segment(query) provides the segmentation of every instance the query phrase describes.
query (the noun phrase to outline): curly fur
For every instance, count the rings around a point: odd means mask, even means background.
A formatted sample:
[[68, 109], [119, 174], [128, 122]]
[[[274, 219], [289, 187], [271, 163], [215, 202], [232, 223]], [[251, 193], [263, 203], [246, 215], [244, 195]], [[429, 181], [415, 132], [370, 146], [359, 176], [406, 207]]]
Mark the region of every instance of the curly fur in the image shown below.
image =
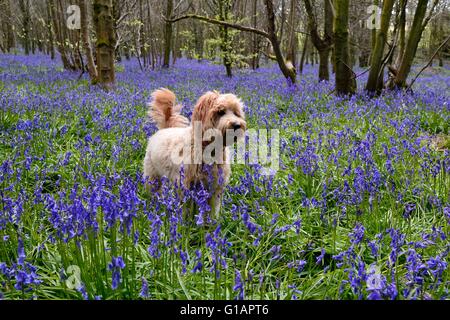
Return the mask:
[[[231, 172], [229, 147], [224, 140], [218, 157], [222, 160], [212, 164], [212, 171], [213, 181], [209, 181], [208, 174], [204, 170], [204, 162], [195, 164], [194, 159], [196, 152], [203, 152], [205, 144], [195, 145], [194, 132], [194, 123], [201, 122], [203, 134], [208, 129], [216, 129], [225, 137], [227, 130], [234, 130], [241, 129], [238, 138], [242, 138], [246, 125], [242, 102], [234, 94], [221, 94], [216, 91], [207, 92], [199, 98], [194, 108], [190, 125], [185, 117], [179, 114], [181, 106], [174, 108], [176, 98], [174, 93], [167, 89], [158, 89], [152, 95], [153, 99], [149, 113], [150, 118], [157, 124], [159, 130], [149, 138], [144, 163], [144, 176], [149, 180], [158, 180], [162, 177], [167, 177], [171, 181], [177, 183], [182, 182], [188, 188], [197, 183], [202, 183], [210, 188], [211, 195], [209, 202], [212, 211], [217, 218], [220, 208], [224, 187], [228, 184]], [[174, 161], [173, 154], [180, 156], [184, 161]], [[186, 147], [191, 150], [188, 156], [183, 153]], [[180, 174], [183, 166], [184, 176]]]
[[148, 113], [150, 117], [156, 124], [159, 129], [174, 127], [187, 127], [189, 124], [189, 120], [185, 117], [180, 114], [182, 106], [180, 105], [175, 105], [176, 97], [174, 93], [167, 89], [163, 88], [155, 91], [152, 94], [153, 101], [150, 105], [150, 108]]

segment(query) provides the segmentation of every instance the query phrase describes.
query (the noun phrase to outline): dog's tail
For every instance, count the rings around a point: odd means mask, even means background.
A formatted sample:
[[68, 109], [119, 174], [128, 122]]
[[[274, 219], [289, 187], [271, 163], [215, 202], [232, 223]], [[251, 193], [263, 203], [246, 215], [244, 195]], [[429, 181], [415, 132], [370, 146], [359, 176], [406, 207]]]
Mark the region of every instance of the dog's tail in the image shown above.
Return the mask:
[[173, 92], [164, 88], [160, 88], [162, 89], [155, 90], [152, 94], [153, 101], [150, 104], [150, 108], [148, 113], [150, 117], [156, 124], [159, 129], [174, 127], [187, 127], [189, 124], [189, 120], [185, 117], [180, 114], [181, 105], [175, 105], [176, 96]]

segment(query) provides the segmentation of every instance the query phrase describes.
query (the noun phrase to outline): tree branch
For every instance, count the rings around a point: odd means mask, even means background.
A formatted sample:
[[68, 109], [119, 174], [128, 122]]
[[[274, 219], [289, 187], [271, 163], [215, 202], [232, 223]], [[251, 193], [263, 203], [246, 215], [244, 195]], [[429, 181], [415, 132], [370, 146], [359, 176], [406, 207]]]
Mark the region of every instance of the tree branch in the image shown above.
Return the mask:
[[429, 14], [425, 19], [422, 25], [422, 29], [426, 29], [424, 28], [426, 27], [428, 23], [431, 18], [435, 8], [437, 5], [439, 1], [440, 0], [434, 0], [434, 1], [430, 10]]
[[240, 25], [224, 21], [217, 20], [212, 18], [195, 14], [187, 14], [182, 16], [171, 19], [167, 19], [167, 18], [163, 16], [163, 18], [166, 22], [170, 22], [172, 23], [180, 21], [186, 19], [195, 19], [209, 23], [219, 25], [225, 26], [236, 29], [242, 31], [254, 33], [270, 39], [270, 37], [268, 33], [262, 30], [257, 29], [250, 27]]
[[268, 58], [274, 61], [277, 61], [276, 57], [273, 55], [271, 55], [267, 53], [262, 50], [259, 50], [260, 54], [261, 53]]
[[450, 39], [450, 34], [441, 44], [436, 50], [427, 63], [419, 72], [416, 76], [412, 81], [409, 86], [408, 85], [407, 91], [409, 91], [416, 80], [425, 69], [430, 65], [437, 54], [446, 44]]

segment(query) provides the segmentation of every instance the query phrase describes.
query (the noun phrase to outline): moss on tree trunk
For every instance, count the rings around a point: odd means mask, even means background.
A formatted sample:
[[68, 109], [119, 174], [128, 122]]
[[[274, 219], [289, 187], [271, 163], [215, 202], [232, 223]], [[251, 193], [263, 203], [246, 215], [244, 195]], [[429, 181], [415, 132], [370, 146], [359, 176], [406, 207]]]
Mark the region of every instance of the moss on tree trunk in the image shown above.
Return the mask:
[[112, 0], [94, 0], [93, 12], [94, 16], [94, 22], [97, 38], [96, 47], [98, 82], [106, 89], [110, 89], [114, 87], [115, 83], [115, 35], [113, 25], [113, 5]]
[[395, 86], [399, 88], [406, 87], [406, 80], [409, 74], [417, 49], [424, 27], [423, 23], [426, 13], [427, 7], [429, 0], [419, 0], [415, 13], [413, 22], [406, 45], [397, 74], [394, 80]]
[[380, 28], [376, 34], [375, 46], [372, 53], [370, 61], [370, 70], [366, 86], [366, 90], [370, 92], [381, 92], [383, 85], [383, 68], [382, 63], [389, 25], [394, 3], [394, 0], [383, 0], [383, 5], [381, 17], [381, 23]]

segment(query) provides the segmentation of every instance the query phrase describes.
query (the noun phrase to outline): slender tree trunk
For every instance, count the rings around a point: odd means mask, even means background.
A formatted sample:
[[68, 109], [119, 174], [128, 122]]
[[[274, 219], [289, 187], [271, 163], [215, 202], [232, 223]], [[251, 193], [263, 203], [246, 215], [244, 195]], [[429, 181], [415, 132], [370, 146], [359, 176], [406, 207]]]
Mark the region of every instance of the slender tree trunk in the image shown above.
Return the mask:
[[[172, 22], [168, 21], [165, 22], [164, 37], [164, 53], [163, 68], [168, 68], [170, 63], [170, 58], [172, 43], [172, 37], [173, 29]], [[166, 12], [166, 16], [168, 19], [172, 18], [173, 10], [173, 0], [166, 0], [167, 2]]]
[[30, 54], [30, 44], [31, 46], [30, 39], [30, 25], [31, 21], [30, 12], [30, 5], [29, 0], [19, 0], [19, 5], [22, 15], [22, 23], [23, 41], [23, 45], [25, 52], [26, 56]]
[[306, 55], [307, 57], [307, 52], [309, 40], [309, 35], [308, 33], [305, 37], [304, 44], [300, 61], [299, 70], [302, 74], [305, 61]]
[[[304, 0], [305, 7], [308, 18], [308, 25], [311, 36], [311, 40], [315, 48], [317, 49], [319, 58], [319, 81], [325, 80], [328, 81], [329, 79], [329, 73], [328, 69], [330, 49], [333, 43], [333, 16], [331, 4], [329, 0], [324, 0], [324, 35], [322, 39], [320, 36], [318, 30], [317, 24], [317, 20], [310, 0]], [[313, 64], [314, 62], [314, 56], [312, 56]]]
[[97, 69], [95, 64], [94, 59], [89, 33], [89, 26], [87, 4], [87, 0], [79, 0], [80, 11], [81, 19], [81, 30], [83, 47], [86, 58], [88, 72], [90, 76], [91, 82], [92, 84], [96, 84], [98, 80], [98, 76]]
[[[139, 0], [139, 13], [140, 23], [138, 33], [139, 33], [138, 46], [139, 46], [138, 55], [142, 58], [143, 68], [147, 68], [147, 57], [146, 38], [145, 25], [144, 14], [145, 10], [144, 12], [143, 4], [142, 0]], [[147, 18], [150, 20], [150, 17]]]
[[275, 16], [273, 6], [273, 2], [270, 0], [264, 0], [266, 8], [267, 18], [267, 24], [268, 28], [269, 39], [272, 45], [275, 56], [280, 69], [285, 77], [291, 82], [289, 83], [296, 84], [296, 76], [295, 69], [287, 65], [285, 61], [276, 35], [275, 24]]
[[[252, 33], [252, 61], [251, 65], [253, 70], [257, 69], [259, 66], [259, 37], [256, 33]], [[252, 5], [252, 24], [253, 28], [257, 29], [257, 6], [258, 0], [253, 0]]]
[[68, 44], [73, 42], [70, 38], [68, 32], [68, 28], [66, 27], [65, 14], [65, 8], [62, 0], [57, 0], [57, 3], [55, 5], [57, 8], [57, 13], [58, 33], [59, 33], [61, 49], [63, 50], [65, 58], [63, 59], [67, 60], [68, 65], [64, 69], [73, 70], [77, 70], [73, 57], [73, 52]]
[[383, 84], [383, 68], [382, 63], [386, 40], [387, 42], [388, 30], [391, 16], [395, 0], [384, 0], [383, 5], [381, 17], [381, 24], [376, 36], [375, 48], [374, 49], [371, 56], [370, 65], [371, 66], [366, 87], [367, 92], [381, 92]]
[[[376, 28], [372, 28], [371, 33], [371, 51], [369, 60], [370, 60], [373, 52], [374, 52], [376, 43], [377, 32]], [[373, 3], [373, 5], [378, 7], [379, 3], [379, 0], [374, 0]], [[378, 15], [378, 11], [374, 14]], [[373, 22], [375, 22], [374, 20]]]
[[54, 37], [56, 42], [57, 48], [60, 55], [63, 66], [64, 69], [68, 70], [72, 70], [74, 69], [72, 65], [71, 65], [67, 56], [66, 49], [65, 51], [64, 41], [61, 30], [60, 29], [60, 25], [58, 15], [58, 9], [57, 11], [55, 0], [49, 0], [49, 4], [51, 8], [51, 13], [53, 24]]
[[295, 0], [291, 0], [290, 4], [289, 23], [289, 34], [288, 49], [286, 57], [287, 61], [290, 61], [294, 67], [295, 69], [297, 66], [297, 59], [298, 39], [297, 34], [295, 30], [296, 23], [297, 21], [296, 2]]
[[[443, 16], [442, 12], [441, 14], [438, 21], [439, 25], [439, 33], [440, 35], [444, 35], [444, 25], [442, 17], [444, 17]], [[439, 51], [437, 57], [438, 55], [438, 62], [440, 67], [442, 67], [444, 66], [443, 59], [443, 55], [441, 51]]]
[[437, 37], [437, 27], [436, 20], [433, 20], [431, 23], [430, 27], [430, 31], [428, 43], [428, 54], [431, 58], [432, 56], [429, 66], [431, 67], [433, 66], [433, 62], [434, 58], [433, 57], [434, 49], [436, 41], [435, 40]]
[[330, 49], [326, 49], [319, 52], [319, 81], [323, 81], [324, 80], [328, 81], [329, 79], [329, 69], [328, 64], [329, 66], [329, 61]]
[[336, 52], [335, 47], [334, 45], [331, 50], [331, 70], [334, 75], [336, 72], [336, 54], [335, 56]]
[[[226, 73], [227, 77], [232, 77], [232, 68], [231, 45], [231, 41], [227, 26], [220, 26], [221, 42], [221, 48], [223, 56], [223, 63], [226, 69]], [[231, 4], [230, 0], [219, 0], [219, 21], [228, 21], [229, 17], [229, 12], [231, 8]]]
[[394, 82], [396, 87], [400, 88], [406, 86], [406, 81], [410, 71], [417, 49], [420, 40], [424, 29], [426, 25], [426, 21], [424, 24], [425, 15], [427, 10], [428, 0], [418, 0], [418, 4], [415, 13], [413, 23], [410, 30], [407, 43], [404, 51], [399, 69], [395, 77]]
[[398, 68], [401, 62], [402, 57], [404, 53], [406, 42], [406, 10], [407, 0], [400, 0], [400, 7], [399, 28], [399, 48], [395, 63], [396, 68]]
[[116, 42], [115, 47], [115, 58], [117, 62], [122, 62], [121, 49], [122, 44], [119, 41], [119, 30], [118, 22], [120, 18], [122, 13], [121, 9], [120, 2], [123, 2], [123, 0], [113, 0], [113, 27], [115, 35]]
[[[36, 43], [33, 38], [32, 40], [31, 38], [31, 51], [33, 55], [36, 53]], [[31, 36], [32, 38], [32, 35]]]
[[285, 3], [286, 0], [281, 0], [281, 10], [280, 25], [279, 32], [278, 36], [277, 36], [281, 44], [282, 40], [283, 42], [284, 30], [284, 26], [286, 18], [284, 17], [286, 16]]
[[359, 59], [359, 67], [364, 68], [366, 68], [369, 64], [370, 53], [367, 51], [363, 50], [360, 52]]
[[149, 54], [149, 63], [151, 63], [151, 67], [153, 71], [154, 70], [157, 63], [157, 58], [161, 56], [157, 54], [155, 35], [153, 31], [153, 23], [151, 15], [151, 7], [150, 2], [151, 1], [147, 0], [147, 4], [148, 24], [147, 34], [149, 38], [150, 48], [150, 50], [148, 50]]
[[179, 48], [179, 28], [177, 27], [174, 29], [176, 30], [175, 35], [173, 46], [172, 61], [173, 66], [176, 62], [177, 58], [181, 57], [181, 54]]
[[10, 0], [6, 0], [4, 3], [5, 12], [4, 13], [7, 18], [4, 22], [5, 28], [6, 43], [5, 47], [5, 51], [10, 52], [10, 50], [16, 47], [15, 38], [13, 27], [13, 25], [11, 22], [12, 15], [11, 11]]
[[51, 8], [51, 4], [49, 0], [46, 1], [47, 19], [47, 29], [49, 42], [48, 43], [48, 50], [52, 60], [56, 59], [55, 58], [55, 53], [54, 34], [52, 28], [52, 21]]
[[72, 42], [74, 45], [74, 49], [72, 50], [73, 58], [74, 63], [76, 70], [82, 70], [83, 73], [84, 71], [84, 63], [82, 60], [82, 56], [80, 48], [81, 36], [81, 32], [79, 31], [75, 31], [71, 33], [73, 34], [72, 38], [73, 40]]
[[350, 66], [349, 45], [348, 17], [349, 11], [349, 0], [335, 0], [335, 7], [334, 29], [335, 49], [335, 59], [336, 71], [335, 75], [336, 91], [338, 95], [350, 95], [355, 93], [356, 89], [356, 81], [352, 70]]
[[198, 61], [201, 62], [203, 59], [204, 44], [203, 31], [203, 26], [199, 26], [194, 20], [193, 22], [193, 28], [195, 31], [194, 38], [195, 36], [195, 54]]
[[112, 5], [112, 0], [94, 0], [94, 22], [97, 38], [96, 49], [98, 72], [98, 81], [104, 88], [108, 90], [113, 88], [115, 84], [115, 35], [113, 25]]

